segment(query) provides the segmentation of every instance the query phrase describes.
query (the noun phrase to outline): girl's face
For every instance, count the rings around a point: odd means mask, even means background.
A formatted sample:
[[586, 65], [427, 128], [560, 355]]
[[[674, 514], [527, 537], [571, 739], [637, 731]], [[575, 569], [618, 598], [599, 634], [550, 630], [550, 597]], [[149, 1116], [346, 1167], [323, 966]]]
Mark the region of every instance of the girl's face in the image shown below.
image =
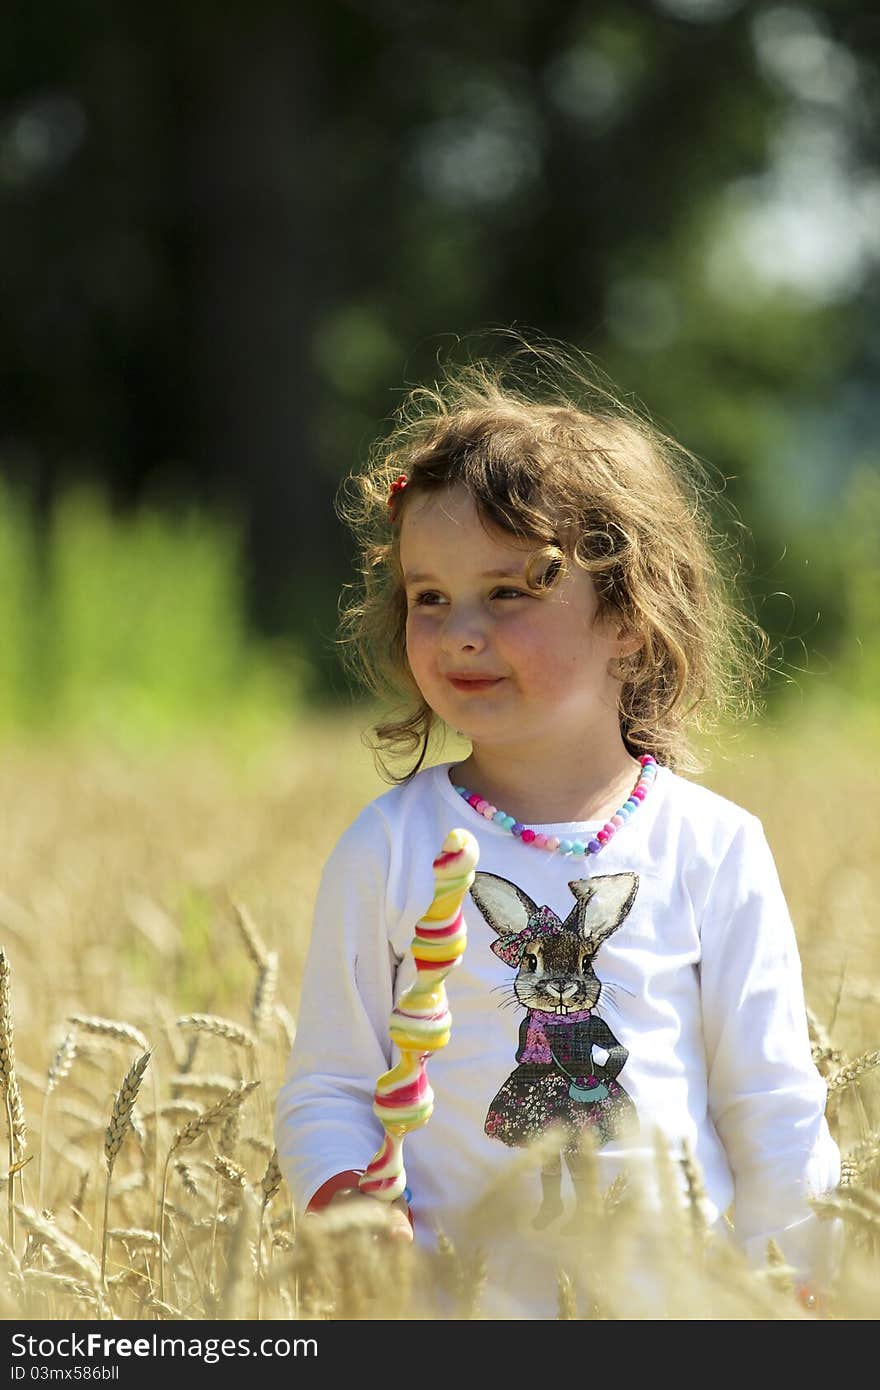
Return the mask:
[[439, 717], [472, 740], [474, 747], [502, 751], [527, 743], [537, 751], [597, 737], [620, 737], [617, 704], [619, 684], [609, 673], [610, 660], [634, 646], [619, 639], [614, 625], [596, 621], [597, 601], [591, 577], [574, 566], [542, 594], [531, 592], [526, 581], [527, 565], [535, 547], [495, 528], [487, 531], [466, 488], [456, 487], [440, 493], [412, 497], [401, 519], [400, 558], [407, 598], [407, 654], [412, 674], [426, 702]]

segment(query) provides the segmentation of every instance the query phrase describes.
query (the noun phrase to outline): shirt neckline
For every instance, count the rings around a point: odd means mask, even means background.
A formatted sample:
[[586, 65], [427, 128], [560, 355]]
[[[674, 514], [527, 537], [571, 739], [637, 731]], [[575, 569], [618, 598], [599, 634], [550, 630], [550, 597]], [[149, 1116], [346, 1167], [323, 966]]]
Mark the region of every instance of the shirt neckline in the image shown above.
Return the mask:
[[[483, 827], [503, 836], [509, 833], [501, 827], [477, 814], [457, 793], [449, 776], [450, 770], [459, 764], [450, 761], [434, 766], [429, 770], [445, 800], [460, 809], [464, 807], [468, 816], [477, 818]], [[561, 838], [570, 838], [572, 834], [579, 834], [579, 839], [602, 828], [606, 821], [601, 819], [586, 821], [546, 822], [530, 822], [531, 829]], [[658, 794], [665, 785], [668, 769], [659, 765], [654, 785], [647, 800], [647, 806], [659, 799]]]

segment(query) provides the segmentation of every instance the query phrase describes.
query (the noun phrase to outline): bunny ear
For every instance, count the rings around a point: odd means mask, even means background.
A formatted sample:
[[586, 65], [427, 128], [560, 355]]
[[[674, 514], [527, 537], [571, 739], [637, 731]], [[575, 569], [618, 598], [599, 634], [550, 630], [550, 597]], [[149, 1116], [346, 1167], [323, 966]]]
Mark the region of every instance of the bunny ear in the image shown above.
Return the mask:
[[620, 925], [630, 910], [638, 891], [639, 879], [635, 873], [622, 873], [569, 882], [569, 886], [577, 901], [576, 913], [579, 931], [593, 953]]
[[537, 906], [528, 895], [513, 884], [499, 876], [485, 872], [476, 872], [470, 891], [472, 899], [493, 931], [503, 938], [517, 935], [527, 927], [530, 916], [537, 912]]

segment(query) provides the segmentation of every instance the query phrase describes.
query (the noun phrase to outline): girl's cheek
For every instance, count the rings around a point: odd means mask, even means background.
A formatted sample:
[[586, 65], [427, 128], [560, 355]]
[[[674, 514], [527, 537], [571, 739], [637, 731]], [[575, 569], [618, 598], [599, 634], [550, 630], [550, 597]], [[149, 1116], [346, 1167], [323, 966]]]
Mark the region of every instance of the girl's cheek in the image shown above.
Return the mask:
[[420, 624], [417, 617], [411, 616], [407, 623], [406, 632], [406, 649], [408, 659], [412, 668], [417, 666], [426, 649], [426, 639], [427, 635], [422, 624]]

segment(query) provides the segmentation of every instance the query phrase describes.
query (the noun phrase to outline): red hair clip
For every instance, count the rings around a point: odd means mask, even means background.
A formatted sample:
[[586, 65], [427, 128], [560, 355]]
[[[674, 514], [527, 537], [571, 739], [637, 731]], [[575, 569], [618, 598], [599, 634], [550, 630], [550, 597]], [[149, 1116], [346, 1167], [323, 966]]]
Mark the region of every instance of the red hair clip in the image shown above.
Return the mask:
[[391, 483], [389, 495], [387, 499], [387, 504], [389, 508], [393, 508], [396, 500], [400, 493], [404, 491], [408, 483], [407, 475], [401, 474]]

